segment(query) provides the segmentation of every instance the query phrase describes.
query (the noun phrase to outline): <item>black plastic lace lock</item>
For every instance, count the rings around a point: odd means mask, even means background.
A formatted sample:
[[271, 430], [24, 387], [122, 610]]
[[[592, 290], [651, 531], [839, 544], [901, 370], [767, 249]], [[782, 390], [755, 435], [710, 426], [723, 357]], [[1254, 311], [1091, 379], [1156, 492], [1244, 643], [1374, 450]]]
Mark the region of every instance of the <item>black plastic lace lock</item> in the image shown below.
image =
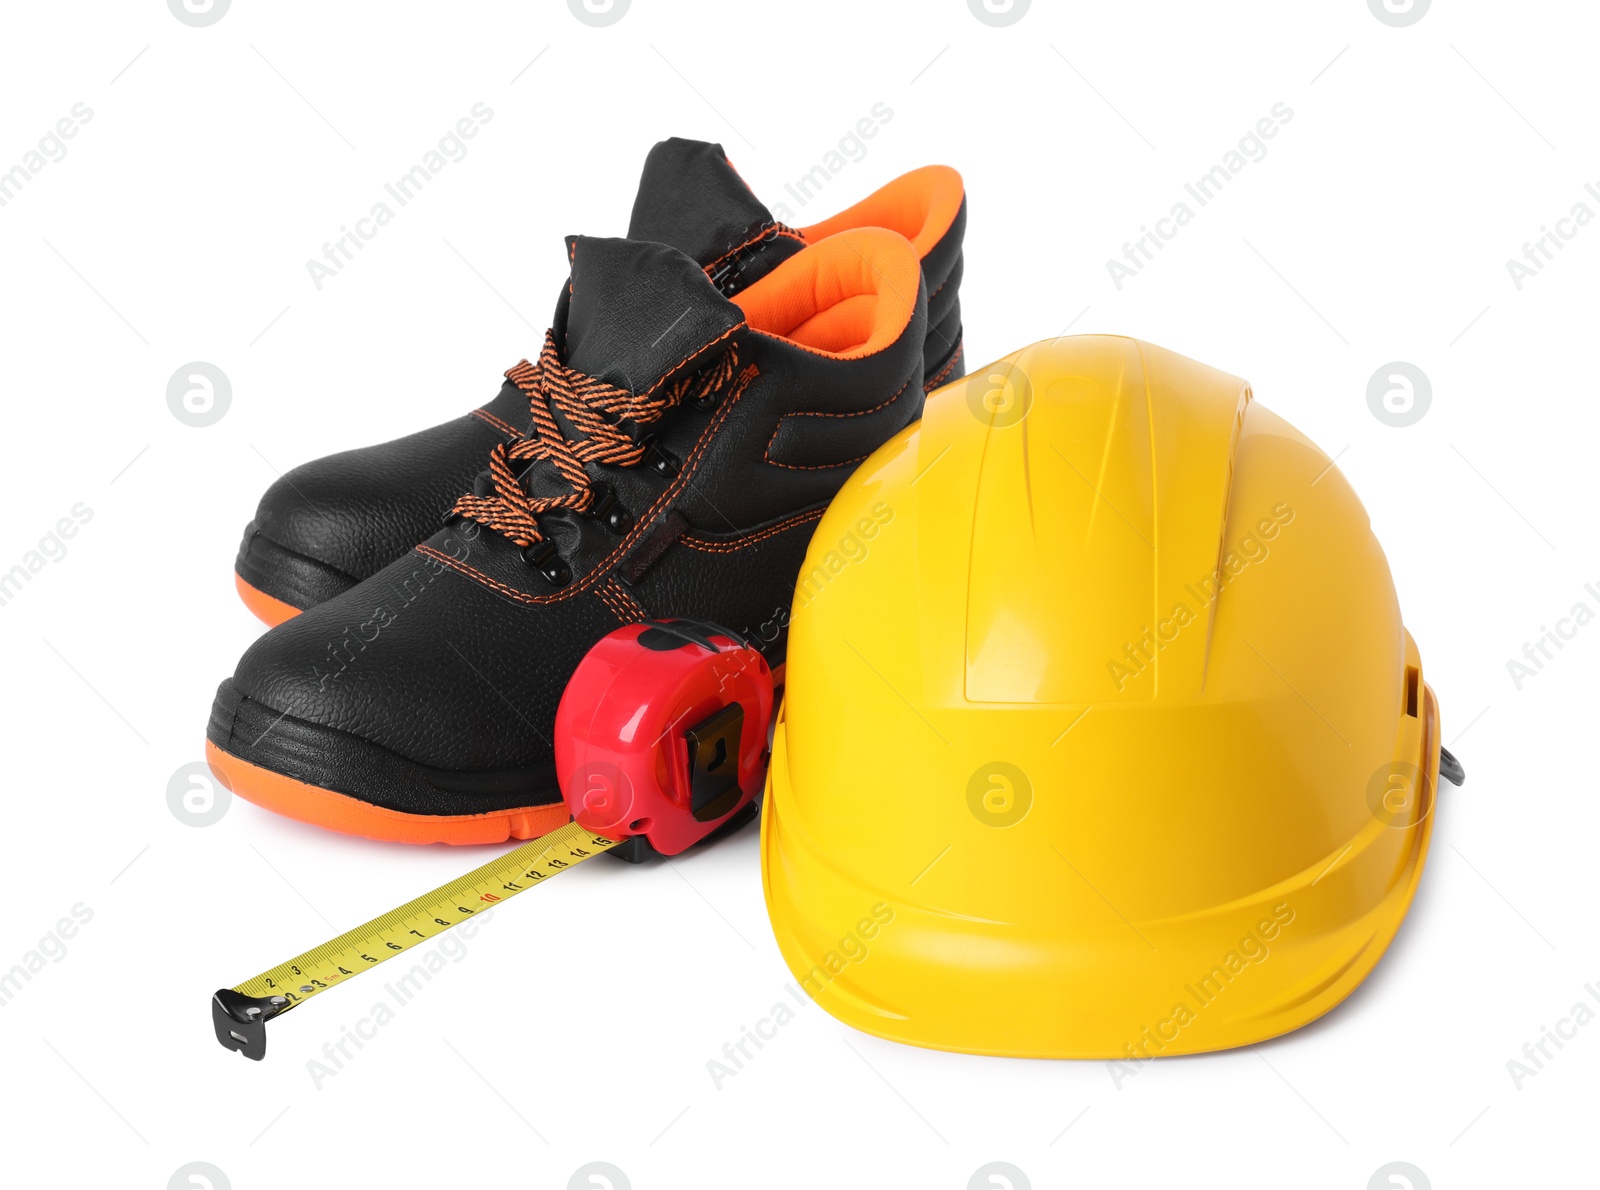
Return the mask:
[[554, 543], [547, 538], [521, 549], [520, 553], [524, 562], [537, 570], [553, 587], [562, 588], [569, 584], [573, 577], [571, 568], [561, 556]]
[[624, 535], [632, 528], [634, 522], [630, 512], [619, 503], [615, 490], [609, 485], [601, 484], [593, 488], [593, 499], [589, 512], [590, 516], [600, 521], [614, 534], [619, 536]]

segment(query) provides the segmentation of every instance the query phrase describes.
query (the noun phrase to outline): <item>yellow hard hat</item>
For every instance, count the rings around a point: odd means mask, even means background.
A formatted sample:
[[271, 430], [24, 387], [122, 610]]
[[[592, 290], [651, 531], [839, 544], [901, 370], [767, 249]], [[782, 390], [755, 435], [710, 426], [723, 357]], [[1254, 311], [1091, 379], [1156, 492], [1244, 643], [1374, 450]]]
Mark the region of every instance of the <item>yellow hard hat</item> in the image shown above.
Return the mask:
[[1424, 865], [1440, 763], [1438, 708], [1400, 614], [1389, 568], [1357, 496], [1321, 449], [1253, 399], [1245, 382], [1145, 342], [1086, 335], [1037, 343], [931, 395], [923, 418], [868, 459], [833, 501], [812, 539], [793, 609], [784, 705], [775, 732], [761, 840], [765, 897], [780, 950], [798, 981], [835, 1017], [870, 1034], [934, 1048], [999, 1055], [1104, 1058], [1174, 1055], [1245, 1045], [1298, 1028], [1336, 1006], [1371, 970], [1398, 930]]

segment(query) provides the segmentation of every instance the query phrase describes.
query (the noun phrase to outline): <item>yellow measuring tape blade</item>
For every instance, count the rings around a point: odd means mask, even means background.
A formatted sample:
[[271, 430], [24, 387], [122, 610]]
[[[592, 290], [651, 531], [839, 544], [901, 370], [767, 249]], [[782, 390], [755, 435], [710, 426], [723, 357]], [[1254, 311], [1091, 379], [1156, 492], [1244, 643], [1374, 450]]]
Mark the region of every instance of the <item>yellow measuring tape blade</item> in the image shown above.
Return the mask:
[[[481, 867], [232, 988], [240, 996], [268, 1002], [261, 1006], [239, 1009], [256, 1019], [252, 1029], [239, 1021], [246, 1034], [259, 1031], [261, 1024], [419, 943], [429, 940], [474, 915], [616, 845], [616, 841], [593, 834], [574, 821], [501, 855]], [[259, 1058], [264, 1041], [252, 1050], [246, 1035], [227, 1031], [219, 1019], [218, 1035], [223, 1044]]]

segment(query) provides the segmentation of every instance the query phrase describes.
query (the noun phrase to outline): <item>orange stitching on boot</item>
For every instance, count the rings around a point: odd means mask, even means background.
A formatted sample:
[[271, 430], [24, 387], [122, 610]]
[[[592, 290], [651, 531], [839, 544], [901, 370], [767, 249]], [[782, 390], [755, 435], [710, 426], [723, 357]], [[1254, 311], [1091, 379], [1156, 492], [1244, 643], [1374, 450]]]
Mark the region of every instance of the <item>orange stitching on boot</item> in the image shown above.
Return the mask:
[[595, 593], [611, 613], [621, 622], [625, 624], [631, 621], [626, 608], [617, 601], [611, 584], [605, 583], [596, 588]]
[[781, 463], [769, 458], [765, 460], [771, 465], [789, 470], [825, 470], [856, 465], [870, 457], [870, 453], [835, 463], [809, 465]]
[[806, 243], [804, 236], [799, 232], [785, 224], [775, 221], [739, 245], [727, 251], [705, 266], [703, 270], [709, 278], [722, 263], [767, 238], [790, 238], [802, 244]]
[[612, 616], [625, 623], [623, 614], [609, 594], [607, 587], [603, 584], [594, 591], [596, 595], [605, 606]]
[[600, 590], [610, 592], [622, 609], [622, 617], [625, 623], [648, 619], [648, 612], [613, 576]]
[[574, 586], [563, 589], [559, 596], [533, 596], [509, 586], [474, 568], [434, 549], [425, 543], [416, 547], [417, 552], [448, 566], [471, 579], [480, 583], [511, 599], [531, 605], [552, 602], [559, 598], [571, 597], [585, 589]]
[[[817, 465], [802, 465], [779, 462], [772, 457], [772, 449], [785, 423], [792, 418], [810, 417], [839, 419], [866, 416], [880, 411], [890, 406], [902, 396], [915, 377], [909, 377], [892, 396], [876, 405], [866, 409], [846, 412], [806, 411], [785, 414], [780, 417], [764, 450], [763, 459], [769, 464], [787, 469], [808, 470], [818, 470], [847, 465], [845, 462]], [[864, 454], [847, 462], [858, 463], [870, 456]]]
[[[791, 418], [811, 417], [828, 418], [850, 418], [864, 416], [877, 412], [891, 405], [905, 392], [914, 377], [909, 377], [892, 396], [871, 407], [860, 410], [842, 412], [820, 411], [800, 411], [780, 415], [779, 426]], [[769, 442], [769, 449], [772, 439], [776, 438], [779, 431], [775, 430]]]
[[964, 341], [959, 340], [955, 353], [941, 370], [931, 379], [925, 382], [923, 386], [925, 392], [930, 392], [944, 383], [945, 379], [961, 359], [964, 353]]
[[750, 547], [766, 539], [813, 522], [819, 521], [827, 510], [817, 509], [787, 519], [750, 536], [727, 542], [710, 540], [686, 535], [679, 543], [698, 551], [716, 554], [732, 553]]
[[522, 438], [522, 432], [496, 416], [485, 409], [479, 408], [471, 411], [469, 415], [476, 417], [513, 439]]
[[599, 587], [598, 591], [625, 624], [648, 618], [644, 609], [613, 577]]

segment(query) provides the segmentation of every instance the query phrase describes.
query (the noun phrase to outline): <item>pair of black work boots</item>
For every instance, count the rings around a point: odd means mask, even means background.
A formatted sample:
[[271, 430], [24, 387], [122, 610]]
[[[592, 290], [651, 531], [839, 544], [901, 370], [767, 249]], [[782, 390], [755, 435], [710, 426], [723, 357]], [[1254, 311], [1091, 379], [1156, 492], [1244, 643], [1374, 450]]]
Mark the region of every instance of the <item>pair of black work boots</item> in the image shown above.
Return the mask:
[[228, 788], [260, 806], [328, 828], [390, 841], [468, 843], [535, 837], [568, 819], [552, 761], [555, 712], [567, 680], [592, 644], [618, 626], [647, 618], [682, 617], [719, 622], [757, 642], [781, 677], [789, 605], [813, 527], [855, 465], [920, 416], [926, 392], [963, 374], [959, 288], [966, 203], [959, 174], [939, 165], [912, 171], [822, 224], [797, 229], [775, 221], [714, 144], [669, 139], [649, 153], [626, 239], [568, 238], [569, 273], [541, 352], [510, 369], [496, 398], [460, 418], [395, 441], [321, 458], [287, 473], [263, 496], [235, 563], [238, 591], [272, 627], [245, 654], [217, 694], [207, 731], [207, 760]]

